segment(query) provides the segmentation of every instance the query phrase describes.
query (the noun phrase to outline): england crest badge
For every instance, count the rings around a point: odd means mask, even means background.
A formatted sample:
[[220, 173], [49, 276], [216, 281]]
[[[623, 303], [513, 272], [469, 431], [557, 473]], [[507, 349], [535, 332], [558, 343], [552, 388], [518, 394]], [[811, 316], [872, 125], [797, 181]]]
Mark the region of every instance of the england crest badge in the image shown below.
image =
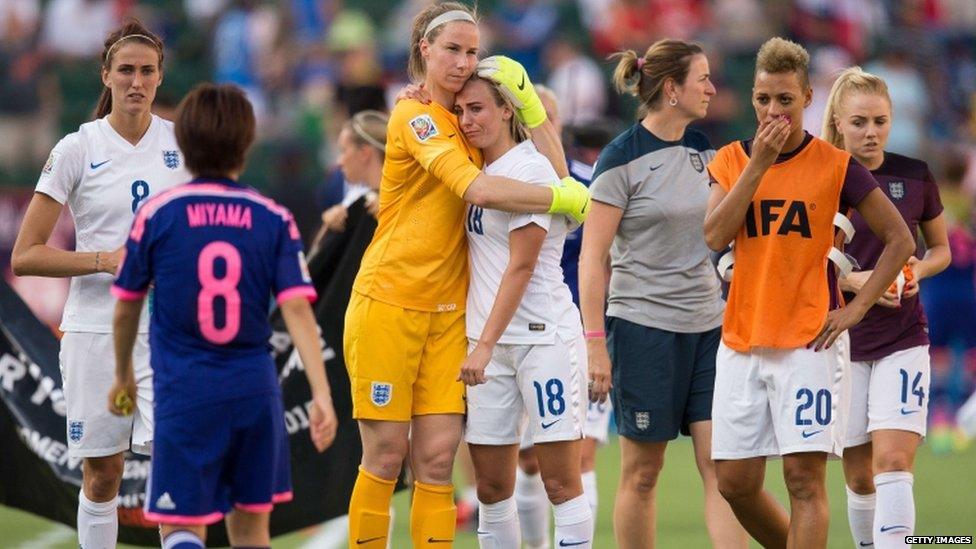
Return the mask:
[[68, 436], [70, 441], [74, 443], [78, 443], [82, 439], [84, 432], [84, 421], [71, 420], [73, 421], [69, 421], [68, 430]]
[[703, 172], [704, 168], [705, 168], [703, 160], [700, 154], [696, 152], [691, 152], [693, 153], [689, 153], [689, 157], [691, 164], [699, 173]]
[[178, 150], [164, 150], [162, 153], [165, 166], [168, 168], [175, 170], [180, 166], [180, 159]]
[[905, 193], [904, 182], [902, 181], [890, 181], [888, 184], [889, 194], [892, 199], [897, 199], [899, 200], [903, 198]]
[[373, 404], [379, 407], [386, 406], [390, 402], [392, 395], [392, 386], [390, 383], [372, 382], [371, 387], [371, 400]]
[[650, 426], [650, 411], [641, 411], [635, 413], [635, 419], [636, 427], [640, 430], [647, 430]]

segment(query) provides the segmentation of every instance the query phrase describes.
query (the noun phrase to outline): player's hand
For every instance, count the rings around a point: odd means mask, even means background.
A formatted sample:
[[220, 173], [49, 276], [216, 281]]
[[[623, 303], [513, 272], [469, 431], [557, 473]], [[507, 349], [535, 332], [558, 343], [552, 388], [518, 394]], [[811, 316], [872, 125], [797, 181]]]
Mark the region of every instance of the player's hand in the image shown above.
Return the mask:
[[751, 148], [751, 160], [756, 162], [765, 170], [772, 166], [781, 152], [790, 133], [791, 127], [790, 117], [780, 116], [774, 119], [760, 123]]
[[568, 215], [578, 223], [583, 224], [590, 210], [591, 200], [589, 189], [583, 184], [571, 177], [565, 177], [557, 183], [550, 186], [553, 196], [548, 213]]
[[587, 339], [588, 373], [588, 389], [590, 401], [604, 403], [612, 386], [611, 377], [611, 364], [604, 337]]
[[905, 278], [905, 283], [902, 294], [902, 298], [909, 298], [918, 294], [919, 290], [919, 276], [917, 271], [920, 261], [916, 256], [911, 256], [908, 261], [903, 271]]
[[430, 104], [432, 100], [432, 97], [428, 90], [426, 90], [423, 84], [408, 84], [398, 92], [395, 98], [395, 103], [409, 99], [413, 99], [425, 104]]
[[[846, 277], [841, 280], [841, 290], [850, 293], [859, 293], [861, 289], [873, 273], [873, 269], [864, 271], [858, 271], [852, 272]], [[900, 302], [896, 289], [893, 284], [876, 302], [878, 305], [889, 308], [896, 308], [900, 306]]]
[[807, 348], [812, 348], [816, 351], [823, 349], [829, 349], [836, 339], [847, 330], [856, 325], [863, 317], [866, 311], [863, 311], [856, 307], [849, 305], [842, 308], [829, 311], [825, 320], [824, 325], [816, 338], [807, 344]]
[[479, 63], [477, 69], [478, 76], [492, 81], [499, 85], [499, 91], [507, 97], [515, 108], [517, 117], [530, 128], [535, 128], [545, 122], [547, 115], [545, 109], [528, 76], [523, 66], [513, 59], [499, 55], [486, 58]]
[[896, 290], [889, 288], [877, 300], [876, 304], [888, 308], [897, 308], [901, 306], [901, 302]]
[[343, 232], [348, 218], [348, 211], [343, 205], [335, 205], [324, 211], [321, 216], [323, 225], [328, 231], [337, 232]]
[[117, 249], [112, 251], [103, 251], [99, 253], [98, 270], [101, 272], [108, 273], [114, 275], [116, 274], [124, 256], [125, 250], [125, 246], [122, 246]]
[[841, 290], [845, 292], [857, 294], [869, 278], [873, 271], [871, 269], [866, 271], [852, 271], [845, 277], [840, 279], [840, 284]]
[[336, 436], [338, 423], [330, 394], [323, 395], [313, 395], [309, 412], [310, 430], [310, 434], [312, 442], [318, 452], [322, 452], [332, 444]]
[[486, 345], [483, 345], [479, 343], [471, 353], [467, 357], [461, 368], [460, 374], [457, 379], [466, 385], [471, 386], [486, 383], [487, 379], [485, 373], [486, 368], [492, 356], [492, 349]]
[[117, 378], [116, 379], [108, 394], [108, 408], [111, 413], [118, 416], [128, 416], [132, 415], [136, 407], [136, 384], [134, 379], [126, 380], [121, 380]]

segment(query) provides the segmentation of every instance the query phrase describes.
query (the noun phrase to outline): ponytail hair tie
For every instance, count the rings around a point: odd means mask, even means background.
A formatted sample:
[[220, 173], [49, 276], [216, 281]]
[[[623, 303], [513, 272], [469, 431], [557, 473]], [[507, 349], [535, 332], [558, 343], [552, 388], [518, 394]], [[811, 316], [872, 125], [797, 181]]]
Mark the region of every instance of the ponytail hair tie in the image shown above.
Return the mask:
[[637, 67], [639, 71], [641, 71], [647, 60], [643, 57], [639, 57], [637, 60]]

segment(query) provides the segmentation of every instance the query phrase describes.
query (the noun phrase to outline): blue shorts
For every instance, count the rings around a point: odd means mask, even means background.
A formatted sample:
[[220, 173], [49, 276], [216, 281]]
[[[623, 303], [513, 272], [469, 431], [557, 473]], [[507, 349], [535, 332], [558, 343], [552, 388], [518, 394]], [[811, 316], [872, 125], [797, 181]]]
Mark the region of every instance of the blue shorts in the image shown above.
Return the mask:
[[201, 407], [156, 418], [151, 467], [145, 510], [147, 519], [164, 524], [187, 525], [203, 525], [215, 523], [233, 508], [255, 513], [269, 512], [275, 503], [288, 501], [292, 499], [288, 440], [280, 394], [266, 394], [219, 403], [213, 406]]
[[612, 364], [612, 397], [615, 418], [620, 435], [632, 440], [647, 442], [661, 442], [676, 439], [679, 433], [688, 435], [690, 423], [710, 420], [715, 379], [715, 361], [721, 334], [721, 327], [698, 333], [679, 333], [641, 325], [611, 316], [608, 320], [608, 349]]

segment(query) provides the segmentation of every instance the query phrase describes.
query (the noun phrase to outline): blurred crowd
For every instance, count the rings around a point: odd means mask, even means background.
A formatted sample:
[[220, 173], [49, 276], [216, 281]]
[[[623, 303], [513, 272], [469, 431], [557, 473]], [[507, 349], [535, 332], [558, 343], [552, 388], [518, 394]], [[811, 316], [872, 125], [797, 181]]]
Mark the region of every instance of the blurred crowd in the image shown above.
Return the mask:
[[[260, 139], [245, 179], [292, 209], [305, 235], [314, 235], [322, 211], [342, 200], [343, 178], [334, 166], [336, 133], [349, 116], [364, 109], [385, 110], [405, 81], [411, 19], [429, 0], [0, 0], [0, 193], [28, 193], [45, 158], [57, 139], [90, 118], [101, 87], [98, 58], [106, 35], [126, 17], [138, 17], [162, 36], [167, 46], [163, 83], [155, 107], [165, 117], [195, 83], [206, 80], [234, 83], [246, 90], [259, 116]], [[633, 122], [634, 102], [613, 92], [608, 81], [613, 65], [606, 57], [625, 48], [642, 53], [653, 41], [666, 37], [700, 41], [707, 51], [718, 93], [701, 128], [716, 146], [751, 135], [755, 126], [749, 98], [755, 52], [763, 40], [777, 34], [801, 41], [811, 51], [814, 99], [804, 122], [808, 130], [818, 135], [824, 103], [835, 73], [854, 63], [887, 79], [894, 104], [894, 122], [888, 149], [927, 160], [941, 184], [951, 229], [956, 278], [965, 282], [951, 291], [972, 294], [976, 259], [972, 206], [976, 185], [976, 1], [960, 0], [479, 0], [484, 54], [508, 54], [524, 64], [534, 82], [547, 83], [559, 99], [564, 124], [620, 127]], [[960, 395], [969, 391], [976, 337], [963, 334], [950, 357], [960, 374], [946, 374]], [[15, 233], [18, 215], [0, 203], [0, 241]], [[951, 285], [940, 276], [926, 283], [934, 295]], [[959, 399], [952, 391], [933, 398]]]
[[[384, 109], [406, 79], [407, 46], [412, 15], [431, 0], [8, 0], [0, 0], [0, 182], [9, 185], [28, 185], [55, 140], [89, 118], [100, 87], [97, 58], [106, 34], [128, 15], [141, 18], [164, 37], [168, 51], [159, 110], [170, 109], [194, 83], [204, 80], [236, 83], [247, 91], [261, 118], [261, 183], [269, 187], [282, 177], [313, 187], [332, 163], [336, 130], [349, 115], [366, 108]], [[696, 40], [706, 47], [719, 91], [703, 129], [719, 144], [750, 133], [752, 123], [748, 100], [754, 54], [761, 41], [776, 34], [799, 39], [812, 52], [815, 98], [806, 122], [816, 132], [828, 86], [838, 69], [857, 63], [887, 79], [892, 90], [897, 117], [890, 143], [892, 150], [924, 158], [943, 170], [953, 156], [972, 157], [976, 87], [976, 4], [970, 0], [482, 0], [477, 4], [485, 27], [484, 53], [505, 53], [523, 62], [534, 81], [547, 83], [560, 99], [566, 123], [578, 124], [606, 118], [624, 125], [632, 120], [632, 103], [610, 90], [608, 55], [625, 48], [641, 52], [663, 36]], [[967, 173], [968, 187], [976, 187], [976, 176]]]

